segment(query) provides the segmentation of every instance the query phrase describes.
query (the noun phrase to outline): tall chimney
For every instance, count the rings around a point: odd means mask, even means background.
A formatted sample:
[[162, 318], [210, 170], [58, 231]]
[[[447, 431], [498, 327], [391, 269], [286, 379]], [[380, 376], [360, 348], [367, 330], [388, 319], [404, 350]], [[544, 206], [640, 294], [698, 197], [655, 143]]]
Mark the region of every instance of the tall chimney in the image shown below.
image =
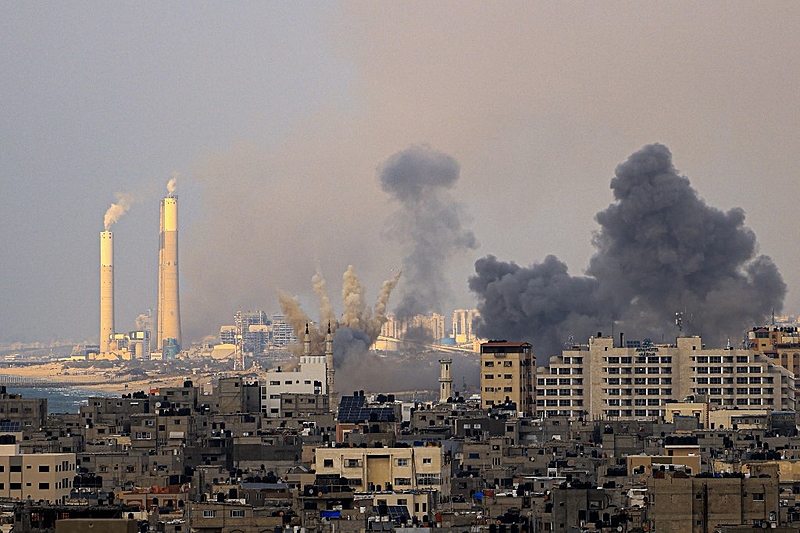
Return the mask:
[[171, 339], [175, 346], [179, 349], [181, 344], [181, 334], [179, 292], [177, 203], [177, 197], [168, 196], [160, 203], [160, 231], [157, 330], [157, 343], [158, 349], [164, 350], [165, 342]]
[[109, 353], [111, 337], [113, 337], [114, 331], [114, 287], [113, 264], [113, 233], [107, 230], [100, 233], [100, 353]]

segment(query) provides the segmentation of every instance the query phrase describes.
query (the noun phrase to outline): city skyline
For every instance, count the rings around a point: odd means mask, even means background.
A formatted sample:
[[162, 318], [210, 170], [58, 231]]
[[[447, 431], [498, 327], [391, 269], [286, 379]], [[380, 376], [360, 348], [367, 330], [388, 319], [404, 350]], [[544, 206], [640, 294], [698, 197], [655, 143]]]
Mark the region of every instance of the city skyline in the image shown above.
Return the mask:
[[[10, 5], [0, 7], [8, 25], [0, 40], [9, 53], [1, 60], [5, 75], [0, 90], [7, 104], [0, 130], [0, 179], [3, 183], [0, 279], [2, 341], [82, 340], [97, 337], [99, 286], [97, 232], [103, 229], [102, 215], [120, 191], [133, 197], [129, 211], [114, 226], [115, 328], [130, 331], [139, 314], [156, 307], [158, 208], [165, 180], [178, 171], [181, 202], [181, 298], [184, 335], [189, 341], [210, 333], [238, 309], [259, 308], [276, 301], [278, 288], [299, 296], [308, 309], [317, 303], [308, 283], [318, 264], [330, 281], [352, 263], [358, 270], [371, 300], [392, 271], [403, 267], [402, 243], [386, 235], [403, 205], [380, 185], [379, 170], [408, 147], [426, 146], [455, 160], [461, 173], [445, 190], [476, 242], [451, 252], [445, 271], [453, 292], [442, 311], [476, 306], [466, 284], [477, 260], [490, 254], [521, 265], [539, 263], [553, 253], [578, 276], [593, 254], [591, 234], [598, 229], [594, 216], [614, 200], [607, 186], [617, 164], [647, 143], [662, 142], [673, 151], [675, 165], [708, 204], [724, 211], [742, 206], [761, 253], [772, 257], [788, 286], [783, 313], [800, 311], [800, 250], [787, 217], [799, 190], [800, 151], [791, 127], [798, 122], [793, 88], [797, 82], [800, 42], [792, 30], [800, 19], [800, 6], [772, 3], [729, 6], [547, 5], [456, 8], [454, 4], [387, 6], [362, 4], [172, 7], [88, 3], [80, 6]], [[388, 310], [401, 302], [402, 277]]]

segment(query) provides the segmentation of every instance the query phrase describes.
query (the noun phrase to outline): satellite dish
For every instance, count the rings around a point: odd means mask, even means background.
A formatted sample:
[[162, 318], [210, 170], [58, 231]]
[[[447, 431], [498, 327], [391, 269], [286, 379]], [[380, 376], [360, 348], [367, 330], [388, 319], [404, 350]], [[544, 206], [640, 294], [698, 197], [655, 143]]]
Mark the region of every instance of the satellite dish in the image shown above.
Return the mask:
[[155, 405], [156, 408], [160, 408], [161, 406], [161, 402], [156, 402]]

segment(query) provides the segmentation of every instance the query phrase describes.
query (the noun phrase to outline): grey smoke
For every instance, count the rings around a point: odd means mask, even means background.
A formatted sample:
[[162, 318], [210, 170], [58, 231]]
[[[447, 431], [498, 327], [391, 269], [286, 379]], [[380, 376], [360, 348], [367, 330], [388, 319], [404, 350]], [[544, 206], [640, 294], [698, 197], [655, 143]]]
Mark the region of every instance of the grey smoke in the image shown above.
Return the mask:
[[[401, 359], [397, 357], [383, 357], [370, 350], [371, 340], [365, 332], [355, 328], [339, 327], [334, 336], [335, 387], [340, 394], [349, 394], [355, 390], [387, 393], [417, 390], [421, 391], [438, 390], [439, 384], [440, 367], [438, 360], [443, 354], [435, 352], [419, 352]], [[476, 358], [454, 355], [452, 369], [455, 380], [454, 389], [462, 392], [464, 380], [474, 391], [478, 371]]]
[[404, 282], [402, 286], [401, 301], [395, 309], [396, 316], [401, 319], [432, 312], [442, 312], [443, 306], [450, 294], [446, 273], [449, 261], [458, 252], [476, 248], [478, 244], [472, 231], [464, 227], [464, 215], [461, 207], [447, 191], [454, 186], [459, 177], [460, 167], [455, 158], [425, 146], [412, 146], [393, 155], [378, 169], [378, 176], [381, 186], [400, 206], [385, 229], [386, 237], [398, 243], [403, 253]]
[[755, 233], [744, 225], [744, 213], [739, 207], [723, 212], [704, 203], [686, 177], [680, 176], [672, 163], [671, 153], [663, 144], [647, 145], [617, 167], [611, 186], [616, 201], [595, 216], [600, 228], [592, 240], [597, 250], [589, 264], [586, 277], [574, 277], [567, 273], [566, 265], [549, 255], [543, 263], [524, 268], [489, 256], [476, 261], [476, 274], [469, 280], [470, 288], [478, 295], [482, 322], [478, 332], [485, 337], [532, 341], [540, 357], [557, 354], [570, 335], [581, 342], [596, 331], [610, 332], [612, 323], [629, 338], [674, 338], [679, 332], [674, 322], [676, 311], [685, 312], [683, 334], [700, 334], [713, 345], [723, 345], [727, 337], [738, 341], [747, 327], [762, 324], [772, 310], [780, 311], [787, 288], [776, 266], [768, 256], [758, 255]]

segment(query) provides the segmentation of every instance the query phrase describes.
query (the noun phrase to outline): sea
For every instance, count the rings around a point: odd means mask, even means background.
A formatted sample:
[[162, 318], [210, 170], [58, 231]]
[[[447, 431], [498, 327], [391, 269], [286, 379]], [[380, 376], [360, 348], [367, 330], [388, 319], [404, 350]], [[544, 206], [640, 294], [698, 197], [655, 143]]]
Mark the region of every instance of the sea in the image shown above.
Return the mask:
[[20, 394], [24, 398], [46, 398], [48, 402], [48, 413], [78, 413], [81, 406], [88, 404], [88, 398], [91, 396], [116, 396], [116, 394], [106, 393], [99, 391], [74, 387], [5, 387], [8, 393]]

